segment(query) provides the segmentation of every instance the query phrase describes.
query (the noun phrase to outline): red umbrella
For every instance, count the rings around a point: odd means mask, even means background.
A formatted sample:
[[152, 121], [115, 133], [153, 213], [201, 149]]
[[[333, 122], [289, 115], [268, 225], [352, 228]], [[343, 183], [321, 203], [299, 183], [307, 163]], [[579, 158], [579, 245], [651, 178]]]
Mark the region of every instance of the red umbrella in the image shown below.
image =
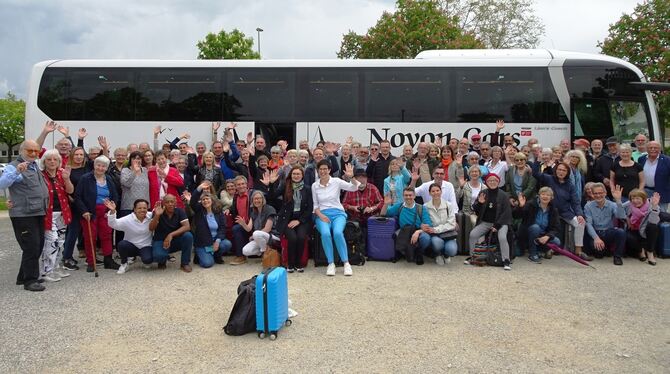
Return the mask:
[[574, 254], [568, 250], [561, 247], [553, 243], [549, 242], [545, 244], [548, 249], [567, 257], [579, 263], [592, 268], [596, 269], [586, 261]]

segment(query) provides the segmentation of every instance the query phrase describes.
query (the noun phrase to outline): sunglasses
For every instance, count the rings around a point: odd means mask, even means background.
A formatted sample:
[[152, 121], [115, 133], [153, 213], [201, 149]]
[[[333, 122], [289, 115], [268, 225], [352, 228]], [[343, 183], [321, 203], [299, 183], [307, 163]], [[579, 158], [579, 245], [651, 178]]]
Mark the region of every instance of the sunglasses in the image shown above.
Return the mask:
[[29, 154], [39, 154], [41, 150], [27, 149], [25, 149], [25, 152]]

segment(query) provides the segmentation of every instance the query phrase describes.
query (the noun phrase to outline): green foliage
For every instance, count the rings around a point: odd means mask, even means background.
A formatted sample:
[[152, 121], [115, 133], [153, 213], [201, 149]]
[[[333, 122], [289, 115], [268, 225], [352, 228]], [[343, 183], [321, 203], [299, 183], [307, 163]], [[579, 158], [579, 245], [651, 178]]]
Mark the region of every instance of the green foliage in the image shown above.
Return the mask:
[[544, 26], [541, 19], [534, 14], [534, 0], [440, 0], [442, 11], [448, 16], [457, 17], [461, 28], [475, 35], [488, 48], [500, 49], [511, 48], [536, 48], [540, 41], [540, 37], [544, 34]]
[[[654, 81], [666, 82], [670, 81], [670, 2], [666, 0], [647, 0], [637, 5], [632, 14], [625, 14], [614, 24], [609, 26], [609, 36], [602, 42], [597, 43], [603, 53], [624, 59], [639, 67], [649, 80]], [[666, 91], [655, 95], [659, 108], [659, 115], [661, 122], [666, 128], [670, 128], [670, 93]]]
[[397, 10], [393, 13], [384, 12], [376, 25], [369, 29], [365, 35], [359, 35], [351, 31], [344, 35], [339, 52], [336, 54], [340, 58], [360, 58], [364, 59], [377, 58], [381, 59], [390, 58], [413, 58], [421, 51], [433, 49], [463, 49], [480, 48], [484, 45], [472, 35], [460, 29], [456, 18], [445, 15], [440, 8], [438, 1], [430, 0], [398, 0], [396, 4]]
[[22, 100], [18, 100], [10, 91], [5, 99], [0, 99], [0, 143], [5, 143], [8, 147], [10, 158], [12, 153], [13, 147], [19, 144], [23, 141], [24, 137], [25, 109], [25, 102]]
[[7, 206], [6, 199], [5, 197], [0, 197], [0, 211], [4, 210], [8, 210]]
[[237, 29], [235, 29], [229, 33], [222, 29], [218, 34], [210, 33], [202, 41], [198, 41], [197, 46], [199, 50], [198, 59], [260, 59], [260, 55], [252, 49], [254, 42], [252, 37], [246, 37], [245, 34]]

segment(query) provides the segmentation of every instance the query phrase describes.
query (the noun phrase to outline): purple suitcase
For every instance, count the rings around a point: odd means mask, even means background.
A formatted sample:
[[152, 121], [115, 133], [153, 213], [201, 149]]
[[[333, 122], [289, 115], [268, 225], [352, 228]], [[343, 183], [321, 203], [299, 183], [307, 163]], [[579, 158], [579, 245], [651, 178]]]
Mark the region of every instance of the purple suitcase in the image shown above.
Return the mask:
[[366, 247], [368, 260], [391, 261], [395, 259], [395, 249], [394, 236], [396, 229], [396, 223], [395, 218], [379, 217], [370, 217], [367, 222], [367, 245]]

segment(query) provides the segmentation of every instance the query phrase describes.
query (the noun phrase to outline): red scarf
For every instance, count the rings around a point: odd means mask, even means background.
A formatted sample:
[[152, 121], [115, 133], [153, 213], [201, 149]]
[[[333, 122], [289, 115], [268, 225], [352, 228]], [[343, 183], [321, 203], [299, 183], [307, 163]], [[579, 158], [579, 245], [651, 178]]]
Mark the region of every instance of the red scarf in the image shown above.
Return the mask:
[[[67, 226], [72, 220], [72, 216], [69, 204], [68, 195], [65, 190], [64, 180], [62, 176], [62, 170], [59, 169], [56, 174], [56, 179], [55, 188], [59, 202], [61, 207], [61, 211], [64, 222]], [[50, 176], [46, 170], [42, 171], [46, 183], [47, 183], [49, 195], [49, 203], [47, 207], [47, 211], [45, 217], [45, 230], [51, 230], [52, 226], [53, 204], [54, 198], [53, 193], [54, 187]]]
[[444, 169], [446, 173], [450, 165], [453, 160], [451, 157], [446, 157], [448, 158], [443, 158], [441, 162]]

